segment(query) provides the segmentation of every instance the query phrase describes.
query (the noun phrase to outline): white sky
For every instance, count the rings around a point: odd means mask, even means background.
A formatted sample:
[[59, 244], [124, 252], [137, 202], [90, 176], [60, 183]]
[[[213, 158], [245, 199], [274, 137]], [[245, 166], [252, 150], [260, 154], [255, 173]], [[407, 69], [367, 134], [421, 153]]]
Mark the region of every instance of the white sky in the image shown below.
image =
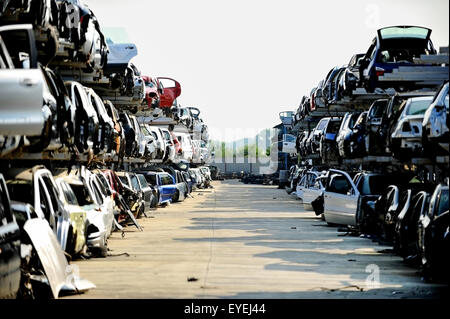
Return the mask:
[[378, 28], [391, 25], [416, 25], [428, 27], [433, 30], [431, 38], [436, 48], [449, 45], [449, 0], [367, 0], [315, 1], [211, 0], [84, 0], [96, 15], [102, 27], [125, 27], [131, 41], [138, 46], [139, 55], [131, 61], [145, 74], [152, 76], [163, 76], [172, 77], [181, 83], [182, 91], [179, 101], [182, 106], [195, 106], [201, 109], [203, 118], [212, 131], [230, 128], [260, 128], [271, 127], [279, 123], [278, 113], [285, 110], [296, 110], [303, 95], [308, 93], [327, 73], [332, 67], [347, 63], [353, 54], [366, 51]]

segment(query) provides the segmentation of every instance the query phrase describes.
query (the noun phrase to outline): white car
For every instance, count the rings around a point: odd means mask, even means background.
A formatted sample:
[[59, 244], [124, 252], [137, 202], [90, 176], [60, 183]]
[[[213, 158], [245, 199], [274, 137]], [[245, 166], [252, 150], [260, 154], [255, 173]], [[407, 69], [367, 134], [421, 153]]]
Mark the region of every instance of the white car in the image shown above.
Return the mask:
[[395, 157], [403, 158], [407, 156], [410, 156], [414, 153], [420, 153], [422, 148], [422, 124], [424, 117], [424, 115], [431, 103], [433, 98], [430, 95], [425, 97], [418, 97], [410, 98], [404, 102], [400, 107], [402, 110], [391, 137], [391, 144], [390, 148]]
[[163, 138], [164, 138], [165, 144], [165, 155], [163, 161], [164, 162], [173, 162], [175, 158], [176, 153], [175, 150], [175, 145], [174, 145], [172, 137], [168, 129], [160, 127], [159, 129]]
[[387, 174], [366, 172], [364, 171], [356, 174], [352, 180], [348, 173], [340, 170], [330, 169], [326, 176], [324, 196], [324, 215], [325, 221], [329, 224], [348, 225], [363, 228], [371, 215], [376, 214], [375, 209], [375, 201], [385, 192], [389, 185], [400, 184], [405, 182], [405, 176], [399, 175], [393, 173]]
[[176, 132], [176, 135], [181, 144], [182, 152], [182, 159], [187, 161], [190, 162], [193, 160], [193, 147], [191, 138], [189, 134]]
[[296, 194], [299, 199], [302, 199], [304, 208], [307, 210], [312, 210], [311, 203], [321, 195], [323, 194], [324, 188], [323, 183], [322, 185], [323, 179], [323, 172], [312, 171], [308, 171], [303, 175], [298, 184], [296, 190]]
[[305, 210], [313, 210], [312, 203], [315, 200], [323, 194], [325, 190], [324, 184], [326, 180], [326, 176], [325, 175], [321, 175], [315, 172], [317, 174], [313, 174], [317, 177], [313, 179], [313, 180], [309, 182], [305, 188], [303, 190], [303, 206]]
[[165, 139], [164, 138], [161, 131], [160, 131], [159, 127], [146, 124], [143, 124], [148, 128], [155, 138], [156, 144], [156, 159], [161, 160], [165, 157], [166, 149]]
[[146, 148], [145, 153], [150, 160], [156, 159], [157, 155], [157, 142], [155, 137], [145, 124], [140, 124], [140, 128], [144, 141], [145, 139], [145, 144]]
[[292, 154], [296, 154], [297, 153], [296, 142], [296, 136], [295, 136], [291, 134], [284, 134], [283, 136], [281, 152], [286, 153]]
[[106, 257], [107, 251], [108, 223], [109, 218], [95, 201], [93, 195], [81, 177], [73, 169], [70, 175], [66, 169], [57, 173], [57, 180], [64, 180], [71, 188], [76, 198], [75, 199], [78, 204], [86, 213], [88, 223], [86, 231], [87, 235], [86, 242], [88, 249], [93, 252], [97, 252]]
[[81, 175], [94, 201], [100, 208], [104, 216], [105, 225], [106, 229], [106, 234], [107, 238], [111, 235], [113, 227], [114, 221], [114, 214], [115, 204], [114, 200], [111, 195], [105, 188], [97, 175], [93, 173], [83, 166], [81, 169]]
[[[33, 25], [9, 25], [0, 27], [0, 140], [2, 147], [0, 151], [1, 157], [15, 150], [22, 142], [24, 135], [34, 137], [38, 140], [44, 140], [44, 127], [51, 116], [51, 104], [56, 107], [56, 100], [49, 93], [43, 74], [37, 62], [36, 47], [34, 40]], [[10, 50], [16, 46], [20, 46], [22, 50]], [[22, 42], [21, 38], [29, 40]]]

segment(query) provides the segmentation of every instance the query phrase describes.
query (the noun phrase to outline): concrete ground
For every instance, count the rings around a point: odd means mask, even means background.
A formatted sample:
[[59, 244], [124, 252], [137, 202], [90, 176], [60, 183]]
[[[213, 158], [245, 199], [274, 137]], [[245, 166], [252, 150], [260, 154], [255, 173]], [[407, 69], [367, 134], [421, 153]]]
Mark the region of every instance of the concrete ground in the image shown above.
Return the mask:
[[145, 230], [141, 233], [133, 226], [126, 227], [123, 238], [120, 232], [113, 233], [108, 242], [112, 256], [72, 262], [79, 266], [80, 276], [93, 282], [98, 287], [82, 295], [71, 296], [66, 298], [294, 298], [427, 298], [441, 297], [449, 292], [447, 286], [423, 283], [417, 269], [406, 266], [400, 258], [387, 251], [390, 247], [377, 244], [369, 239], [349, 236], [339, 232], [333, 227], [329, 227], [312, 212], [304, 211], [300, 201], [273, 186], [245, 185], [234, 180], [220, 182], [214, 182], [214, 188], [194, 193], [194, 198], [151, 212], [152, 217], [138, 220]]

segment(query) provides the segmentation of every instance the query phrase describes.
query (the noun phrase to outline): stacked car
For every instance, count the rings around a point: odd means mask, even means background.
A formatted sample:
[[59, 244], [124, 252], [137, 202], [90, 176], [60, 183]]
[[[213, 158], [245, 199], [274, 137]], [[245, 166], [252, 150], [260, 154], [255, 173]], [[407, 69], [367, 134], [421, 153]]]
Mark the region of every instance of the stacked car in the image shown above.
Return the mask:
[[439, 54], [430, 39], [431, 29], [413, 26], [394, 26], [380, 29], [365, 54], [354, 54], [347, 65], [333, 67], [310, 93], [303, 96], [292, 121], [287, 121], [286, 111], [280, 118], [281, 123], [274, 141], [284, 146], [287, 134], [296, 136], [295, 145], [297, 152], [279, 147], [279, 162], [286, 162], [285, 154], [296, 164], [279, 172], [280, 180], [288, 173], [286, 191], [301, 199], [304, 209], [312, 210], [330, 226], [337, 226], [351, 233], [357, 233], [392, 246], [394, 252], [403, 257], [407, 263], [421, 267], [426, 279], [444, 279], [448, 281], [449, 251], [448, 189], [449, 181], [449, 114], [448, 49], [442, 47]]
[[[145, 76], [131, 60], [138, 54], [136, 44], [116, 42], [112, 34], [103, 31], [100, 23], [90, 8], [80, 0], [31, 0], [27, 1], [2, 1], [0, 8], [0, 157], [1, 229], [9, 229], [1, 239], [1, 250], [0, 297], [44, 297], [36, 295], [48, 289], [50, 297], [56, 298], [62, 293], [79, 293], [96, 287], [91, 283], [79, 278], [73, 280], [68, 261], [79, 258], [108, 257], [108, 240], [113, 233], [131, 225], [142, 231], [138, 218], [148, 217], [151, 211], [174, 201], [184, 201], [196, 187], [210, 187], [210, 172], [204, 169], [196, 171], [195, 178], [202, 183], [194, 184], [189, 170], [208, 161], [208, 127], [200, 117], [200, 109], [193, 107], [182, 108], [177, 100], [181, 94], [181, 84], [172, 78]], [[53, 263], [45, 256], [52, 256]]]

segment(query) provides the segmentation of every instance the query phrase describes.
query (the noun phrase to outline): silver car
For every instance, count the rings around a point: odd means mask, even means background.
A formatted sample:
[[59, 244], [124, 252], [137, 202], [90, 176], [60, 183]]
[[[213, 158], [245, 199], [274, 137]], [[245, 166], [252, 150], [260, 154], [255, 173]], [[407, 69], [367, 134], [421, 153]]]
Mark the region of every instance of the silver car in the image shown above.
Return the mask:
[[449, 151], [449, 129], [448, 125], [449, 101], [449, 83], [447, 82], [436, 95], [428, 109], [425, 112], [422, 124], [422, 129], [424, 140], [436, 144], [448, 153]]

